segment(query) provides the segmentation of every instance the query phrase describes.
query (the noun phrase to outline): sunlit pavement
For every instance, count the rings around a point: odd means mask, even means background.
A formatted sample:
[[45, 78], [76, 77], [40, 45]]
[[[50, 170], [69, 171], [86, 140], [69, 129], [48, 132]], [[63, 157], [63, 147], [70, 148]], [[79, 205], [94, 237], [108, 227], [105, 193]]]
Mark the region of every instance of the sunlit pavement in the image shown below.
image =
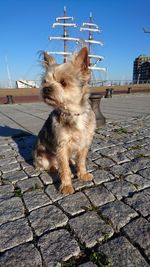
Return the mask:
[[126, 266], [147, 267], [150, 263], [150, 166], [150, 95], [132, 95], [128, 96], [114, 96], [110, 99], [102, 99], [101, 109], [108, 122], [105, 126], [97, 130], [88, 156], [87, 167], [94, 177], [92, 182], [82, 182], [73, 177], [73, 184], [75, 191], [74, 195], [65, 196], [59, 193], [59, 175], [45, 172], [39, 173], [32, 167], [32, 149], [38, 132], [50, 112], [50, 108], [43, 103], [15, 105], [0, 105], [0, 236], [0, 266], [19, 266], [31, 266], [35, 267], [40, 266], [48, 267], [59, 266], [78, 266], [83, 267], [106, 266], [121, 267]]

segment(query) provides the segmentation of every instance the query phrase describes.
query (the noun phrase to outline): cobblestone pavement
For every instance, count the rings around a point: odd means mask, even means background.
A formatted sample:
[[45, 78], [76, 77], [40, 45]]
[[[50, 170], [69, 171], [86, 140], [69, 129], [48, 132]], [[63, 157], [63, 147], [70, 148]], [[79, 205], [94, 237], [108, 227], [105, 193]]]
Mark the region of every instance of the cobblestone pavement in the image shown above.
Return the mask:
[[0, 257], [0, 267], [65, 267], [69, 266], [92, 267], [100, 266], [115, 267], [145, 267], [150, 266], [150, 115], [138, 118], [119, 122], [109, 122], [102, 128], [97, 130], [88, 158], [88, 170], [94, 174], [94, 180], [90, 182], [82, 182], [73, 177], [73, 183], [75, 190], [74, 195], [64, 196], [58, 192], [59, 178], [57, 174], [39, 173], [33, 168], [31, 152], [36, 136], [23, 133], [16, 137], [0, 137], [0, 144]]

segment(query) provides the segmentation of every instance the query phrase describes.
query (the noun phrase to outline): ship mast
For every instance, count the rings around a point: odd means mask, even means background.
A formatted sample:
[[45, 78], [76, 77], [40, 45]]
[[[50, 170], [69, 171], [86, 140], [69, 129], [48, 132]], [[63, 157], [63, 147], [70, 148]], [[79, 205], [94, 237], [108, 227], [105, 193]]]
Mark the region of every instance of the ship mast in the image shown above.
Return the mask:
[[104, 59], [104, 57], [100, 55], [95, 55], [92, 50], [93, 44], [102, 46], [104, 44], [100, 41], [94, 39], [94, 34], [102, 32], [101, 31], [98, 25], [94, 23], [93, 22], [92, 12], [90, 12], [90, 14], [88, 22], [83, 22], [82, 27], [80, 27], [80, 31], [84, 31], [88, 33], [88, 37], [86, 40], [82, 41], [82, 39], [78, 38], [71, 37], [68, 35], [69, 29], [78, 27], [77, 26], [77, 25], [74, 21], [74, 17], [70, 16], [67, 15], [67, 11], [65, 6], [64, 8], [64, 12], [62, 17], [56, 17], [55, 22], [52, 26], [53, 28], [60, 27], [62, 28], [62, 35], [60, 36], [50, 36], [49, 39], [50, 41], [55, 40], [64, 42], [63, 43], [63, 51], [47, 51], [48, 54], [53, 55], [62, 55], [64, 63], [67, 61], [67, 56], [72, 55], [73, 51], [69, 51], [68, 41], [75, 41], [77, 45], [83, 44], [83, 43], [87, 44], [89, 51], [89, 55], [90, 63], [89, 67], [92, 71], [93, 80], [95, 80], [95, 71], [106, 71], [106, 68], [98, 67], [98, 63]]
[[68, 28], [71, 27], [69, 28], [73, 27], [73, 28], [77, 27], [76, 23], [73, 23], [74, 19], [74, 17], [67, 16], [67, 11], [65, 6], [64, 9], [64, 13], [63, 17], [58, 17], [54, 20], [57, 21], [51, 26], [54, 28], [58, 26], [63, 27], [63, 35], [61, 36], [54, 37], [50, 36], [49, 39], [50, 40], [59, 40], [63, 41], [63, 45], [64, 47], [63, 51], [51, 51], [46, 53], [50, 54], [63, 55], [64, 59], [64, 63], [66, 62], [67, 58], [67, 56], [73, 54], [70, 52], [68, 52], [68, 48], [67, 45], [68, 41], [72, 41], [79, 42], [79, 38], [77, 38], [69, 37], [68, 32]]
[[88, 39], [83, 41], [88, 44], [89, 53], [90, 63], [89, 69], [101, 71], [106, 71], [106, 68], [103, 68], [97, 67], [97, 64], [98, 62], [103, 60], [104, 58], [103, 56], [97, 55], [92, 54], [92, 45], [94, 44], [101, 45], [102, 47], [103, 43], [100, 41], [95, 40], [93, 34], [96, 33], [100, 33], [101, 31], [98, 25], [94, 23], [93, 22], [92, 12], [90, 12], [89, 21], [90, 22], [83, 22], [82, 27], [80, 27], [80, 31], [87, 31], [88, 33]]
[[[89, 23], [89, 27], [91, 30], [91, 25], [93, 21], [92, 20], [92, 14], [90, 11]], [[89, 36], [88, 40], [92, 40], [92, 33], [90, 29], [89, 31]], [[89, 41], [89, 54], [91, 54], [91, 44]]]
[[[66, 38], [67, 37], [67, 33], [66, 20], [65, 18], [67, 17], [66, 7], [64, 7], [64, 26], [65, 24], [64, 29], [64, 33], [63, 37]], [[64, 39], [64, 54], [67, 52], [67, 41], [68, 40]], [[64, 64], [66, 61], [66, 57], [64, 56]]]

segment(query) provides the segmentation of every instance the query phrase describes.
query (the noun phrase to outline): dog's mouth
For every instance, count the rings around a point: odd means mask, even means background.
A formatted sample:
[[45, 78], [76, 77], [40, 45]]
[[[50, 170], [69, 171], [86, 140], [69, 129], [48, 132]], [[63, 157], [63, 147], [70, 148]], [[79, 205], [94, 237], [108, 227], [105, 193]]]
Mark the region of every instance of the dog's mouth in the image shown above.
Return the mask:
[[52, 97], [47, 95], [43, 95], [43, 99], [46, 100], [46, 99], [51, 101], [55, 101], [56, 100]]
[[53, 96], [50, 94], [49, 89], [50, 88], [44, 88], [42, 91], [42, 96], [44, 100], [44, 101], [49, 100], [50, 101], [54, 101], [55, 100]]
[[57, 94], [55, 97], [54, 91], [50, 88], [52, 87], [45, 87], [44, 89], [43, 87], [42, 93], [42, 97], [45, 103], [53, 107], [57, 107], [61, 106], [61, 102], [60, 99], [57, 98]]
[[58, 104], [57, 100], [53, 97], [49, 95], [43, 95], [43, 99], [46, 104], [56, 107], [58, 106]]

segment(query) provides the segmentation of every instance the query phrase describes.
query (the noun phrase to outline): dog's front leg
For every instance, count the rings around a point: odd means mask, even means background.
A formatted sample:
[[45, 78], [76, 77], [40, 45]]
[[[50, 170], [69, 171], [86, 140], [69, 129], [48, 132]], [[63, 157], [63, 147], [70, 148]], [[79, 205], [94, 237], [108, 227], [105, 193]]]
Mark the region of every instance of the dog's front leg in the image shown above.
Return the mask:
[[60, 175], [61, 181], [60, 191], [65, 194], [72, 194], [74, 191], [72, 184], [71, 177], [71, 171], [69, 165], [69, 161], [68, 152], [66, 148], [64, 146], [63, 148], [59, 148], [57, 151], [58, 170]]
[[79, 178], [80, 179], [84, 181], [89, 181], [93, 179], [93, 175], [91, 173], [87, 172], [86, 167], [86, 160], [88, 152], [88, 147], [86, 147], [82, 149], [78, 152], [77, 165], [77, 174]]

